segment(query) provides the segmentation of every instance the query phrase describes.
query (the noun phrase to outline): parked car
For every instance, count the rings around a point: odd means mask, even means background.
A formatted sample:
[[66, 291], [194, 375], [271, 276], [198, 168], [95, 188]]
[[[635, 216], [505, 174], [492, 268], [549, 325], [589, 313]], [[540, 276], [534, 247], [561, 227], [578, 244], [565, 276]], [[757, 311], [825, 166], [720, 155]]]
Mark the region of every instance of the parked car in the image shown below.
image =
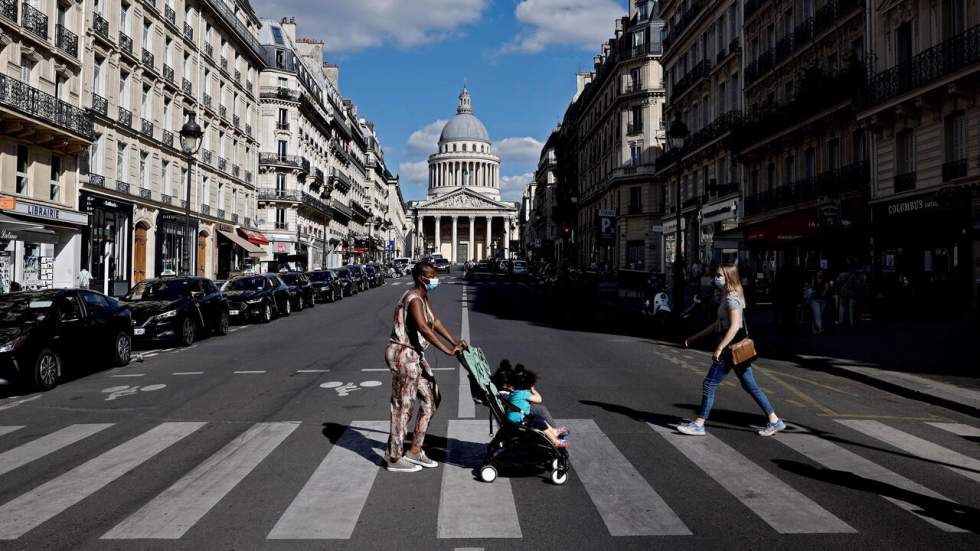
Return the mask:
[[360, 292], [366, 291], [369, 287], [367, 278], [365, 272], [361, 266], [351, 265], [348, 268], [352, 280], [357, 291]]
[[340, 280], [342, 287], [342, 296], [352, 296], [358, 293], [358, 286], [355, 284], [353, 276], [348, 268], [343, 268], [336, 271], [337, 275]]
[[369, 288], [379, 287], [382, 283], [382, 275], [380, 270], [378, 267], [371, 265], [365, 265], [363, 268]]
[[448, 259], [440, 257], [438, 258], [434, 258], [432, 262], [438, 271], [443, 272], [449, 272], [451, 269], [451, 264]]
[[470, 280], [485, 279], [493, 278], [494, 270], [492, 264], [488, 261], [478, 261], [470, 271], [468, 276]]
[[0, 296], [0, 368], [5, 373], [10, 373], [19, 381], [41, 390], [48, 390], [54, 387], [63, 374], [65, 366], [77, 360], [79, 367], [90, 363], [94, 355], [107, 357], [112, 365], [121, 366], [128, 364], [131, 358], [132, 342], [132, 321], [130, 309], [114, 299], [91, 290], [57, 289], [36, 291], [18, 292]]
[[267, 324], [274, 316], [288, 316], [291, 312], [291, 301], [288, 287], [274, 274], [252, 276], [240, 276], [229, 280], [221, 290], [228, 301], [229, 311], [231, 319], [235, 321], [244, 321], [257, 320]]
[[317, 270], [319, 271], [308, 272], [307, 275], [310, 279], [318, 300], [324, 302], [332, 302], [342, 299], [344, 295], [344, 285], [337, 273], [331, 270]]
[[227, 334], [230, 322], [229, 309], [226, 299], [212, 281], [198, 277], [167, 277], [156, 279], [146, 279], [136, 284], [122, 299], [132, 312], [134, 337], [138, 341], [169, 341], [181, 346], [191, 346], [200, 332], [222, 335]]
[[279, 273], [278, 277], [286, 284], [290, 291], [291, 302], [291, 306], [294, 311], [300, 311], [307, 307], [311, 307], [315, 306], [316, 300], [316, 292], [307, 274], [300, 272], [287, 272], [283, 273]]

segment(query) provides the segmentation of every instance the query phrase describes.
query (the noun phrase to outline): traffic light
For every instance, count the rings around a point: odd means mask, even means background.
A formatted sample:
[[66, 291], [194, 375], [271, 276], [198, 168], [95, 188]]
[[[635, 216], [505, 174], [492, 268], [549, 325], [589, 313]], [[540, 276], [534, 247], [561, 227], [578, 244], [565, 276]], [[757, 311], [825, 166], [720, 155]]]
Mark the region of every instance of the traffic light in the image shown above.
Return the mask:
[[571, 235], [571, 228], [568, 226], [563, 226], [563, 236], [566, 237], [570, 237]]

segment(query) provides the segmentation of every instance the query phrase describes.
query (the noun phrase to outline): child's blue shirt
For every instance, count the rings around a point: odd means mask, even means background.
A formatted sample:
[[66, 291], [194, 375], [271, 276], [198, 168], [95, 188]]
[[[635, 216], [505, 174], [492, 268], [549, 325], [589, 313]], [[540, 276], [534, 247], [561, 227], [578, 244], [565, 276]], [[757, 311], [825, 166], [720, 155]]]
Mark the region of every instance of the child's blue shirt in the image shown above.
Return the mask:
[[520, 423], [523, 419], [530, 411], [530, 403], [529, 398], [534, 394], [529, 390], [516, 390], [511, 392], [508, 400], [510, 404], [520, 409], [520, 412], [515, 411], [511, 411], [507, 413], [508, 420], [514, 423]]

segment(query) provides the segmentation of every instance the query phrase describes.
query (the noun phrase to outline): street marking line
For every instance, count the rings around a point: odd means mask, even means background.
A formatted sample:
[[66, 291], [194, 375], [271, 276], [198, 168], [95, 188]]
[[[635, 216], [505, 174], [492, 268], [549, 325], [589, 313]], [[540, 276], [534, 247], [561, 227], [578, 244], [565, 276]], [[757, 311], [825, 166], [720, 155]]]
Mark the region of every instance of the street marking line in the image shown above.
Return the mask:
[[[458, 404], [457, 417], [462, 418], [473, 418], [476, 416], [475, 403], [471, 394], [468, 371], [459, 363], [458, 392]], [[461, 322], [460, 339], [469, 343], [470, 341], [470, 331], [469, 310], [465, 302], [467, 294], [464, 288], [463, 295], [464, 303], [461, 307]]]
[[472, 468], [481, 466], [486, 452], [486, 423], [482, 420], [449, 420], [447, 435], [448, 442], [446, 462], [442, 465], [443, 469], [437, 523], [437, 537], [441, 539], [462, 538], [521, 538], [522, 534], [510, 481], [505, 478], [499, 478], [492, 484], [479, 483], [473, 479]]
[[206, 424], [202, 422], [166, 422], [96, 457], [60, 476], [0, 506], [0, 539], [9, 540], [16, 539], [83, 500], [197, 430]]
[[234, 371], [233, 374], [264, 374], [268, 372], [265, 370], [244, 370], [242, 371]]
[[940, 464], [945, 467], [972, 480], [980, 482], [980, 461], [891, 427], [875, 420], [845, 420], [837, 419], [836, 422], [904, 451], [920, 459]]
[[819, 402], [794, 386], [784, 381], [779, 377], [768, 371], [762, 371], [767, 376], [788, 390], [806, 403], [816, 408], [822, 413], [826, 415], [835, 415], [834, 411]]
[[928, 422], [927, 424], [962, 437], [980, 437], [980, 429], [968, 425], [957, 423], [935, 422]]
[[0, 426], [0, 436], [2, 436], [16, 431], [26, 427], [22, 425], [20, 426]]
[[129, 378], [142, 377], [146, 375], [142, 373], [134, 373], [132, 374], [120, 374], [112, 375], [112, 377], [117, 378]]
[[299, 422], [256, 423], [125, 520], [104, 534], [100, 539], [179, 539], [190, 529], [299, 426]]
[[[885, 487], [893, 487], [903, 491], [942, 501], [953, 507], [959, 507], [956, 503], [942, 495], [912, 481], [848, 450], [813, 434], [800, 433], [785, 431], [775, 440], [828, 469], [852, 475], [858, 479], [864, 479], [878, 483]], [[942, 530], [948, 532], [968, 532], [965, 529], [948, 524], [923, 513], [923, 507], [903, 500], [879, 493], [880, 496]]]
[[379, 436], [386, 442], [390, 426], [390, 421], [355, 421], [349, 426], [330, 450], [268, 534], [267, 539], [350, 539], [371, 490], [379, 469], [379, 463], [384, 460], [373, 448], [380, 443], [373, 439]]
[[390, 371], [390, 369], [386, 368], [364, 368], [360, 370], [363, 372], [377, 372]]
[[781, 377], [788, 377], [794, 379], [834, 392], [854, 397], [858, 397], [858, 395], [831, 386], [807, 379], [807, 378], [781, 371], [779, 375]]
[[13, 408], [18, 406], [24, 403], [30, 402], [41, 398], [42, 394], [38, 394], [24, 398], [14, 401], [7, 402], [1, 405], [0, 406], [0, 410], [4, 410]]
[[201, 375], [205, 373], [202, 371], [190, 371], [188, 372], [175, 372], [171, 374], [177, 376], [192, 375]]
[[650, 427], [761, 519], [780, 534], [807, 533], [854, 533], [856, 530], [807, 497], [754, 463], [713, 435], [694, 437], [683, 435], [670, 428], [648, 423]]
[[577, 420], [556, 420], [557, 425], [565, 425], [574, 436], [574, 472], [581, 481], [611, 535], [616, 536], [637, 536], [692, 535], [691, 531], [679, 517], [602, 431], [593, 419]]
[[299, 369], [301, 370], [296, 370], [296, 373], [323, 373], [331, 371], [328, 369]]
[[77, 424], [68, 426], [0, 454], [0, 476], [40, 458], [113, 426], [112, 422], [105, 424]]

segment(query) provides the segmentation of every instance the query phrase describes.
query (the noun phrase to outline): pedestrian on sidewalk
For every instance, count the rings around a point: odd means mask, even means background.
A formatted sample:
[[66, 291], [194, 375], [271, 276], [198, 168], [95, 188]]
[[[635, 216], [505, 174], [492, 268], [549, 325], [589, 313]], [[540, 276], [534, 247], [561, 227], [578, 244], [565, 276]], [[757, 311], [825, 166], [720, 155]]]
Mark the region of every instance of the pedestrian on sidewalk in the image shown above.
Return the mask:
[[852, 271], [845, 271], [839, 275], [837, 280], [838, 284], [837, 289], [838, 303], [837, 324], [841, 326], [847, 325], [854, 326], [854, 319], [855, 293], [859, 278], [859, 273]]
[[[428, 300], [428, 293], [438, 287], [439, 283], [437, 268], [427, 260], [414, 265], [412, 272], [414, 286], [403, 294], [395, 309], [393, 327], [385, 356], [387, 365], [392, 374], [391, 417], [390, 434], [387, 448], [386, 469], [395, 472], [414, 472], [426, 468], [436, 467], [437, 463], [428, 458], [422, 448], [428, 425], [438, 406], [439, 399], [438, 390], [432, 370], [424, 356], [424, 352], [431, 344], [451, 357], [468, 345], [463, 341], [457, 341], [434, 313]], [[412, 446], [408, 452], [404, 452], [404, 438], [414, 407], [416, 396], [419, 401], [419, 412], [417, 416]]]
[[812, 331], [815, 336], [823, 333], [823, 324], [826, 307], [830, 292], [830, 288], [825, 279], [823, 270], [818, 270], [815, 275], [811, 285], [812, 292], [809, 299], [809, 305], [812, 312]]
[[685, 346], [709, 334], [717, 334], [718, 342], [712, 356], [712, 364], [703, 382], [703, 395], [697, 418], [688, 424], [682, 424], [677, 427], [678, 431], [686, 435], [701, 436], [705, 434], [704, 425], [711, 411], [717, 389], [729, 373], [734, 369], [740, 381], [742, 388], [751, 395], [767, 417], [767, 426], [758, 433], [763, 436], [771, 436], [785, 428], [785, 424], [776, 414], [766, 395], [757, 385], [749, 361], [736, 365], [730, 348], [731, 344], [738, 342], [747, 337], [744, 318], [746, 302], [737, 267], [731, 264], [722, 264], [716, 271], [711, 284], [720, 291], [721, 299], [718, 311], [718, 319], [707, 327], [684, 341]]

